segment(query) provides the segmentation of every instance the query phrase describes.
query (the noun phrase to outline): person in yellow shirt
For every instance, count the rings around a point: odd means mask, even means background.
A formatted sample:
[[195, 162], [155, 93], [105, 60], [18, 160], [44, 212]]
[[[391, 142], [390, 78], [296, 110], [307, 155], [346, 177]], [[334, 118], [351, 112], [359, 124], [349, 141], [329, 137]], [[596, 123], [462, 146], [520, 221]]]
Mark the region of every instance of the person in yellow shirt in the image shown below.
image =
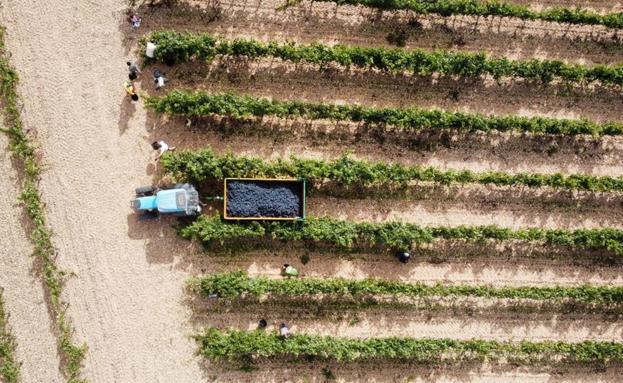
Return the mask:
[[137, 101], [139, 98], [138, 93], [137, 95], [135, 87], [132, 82], [126, 81], [124, 84], [124, 88], [133, 101]]

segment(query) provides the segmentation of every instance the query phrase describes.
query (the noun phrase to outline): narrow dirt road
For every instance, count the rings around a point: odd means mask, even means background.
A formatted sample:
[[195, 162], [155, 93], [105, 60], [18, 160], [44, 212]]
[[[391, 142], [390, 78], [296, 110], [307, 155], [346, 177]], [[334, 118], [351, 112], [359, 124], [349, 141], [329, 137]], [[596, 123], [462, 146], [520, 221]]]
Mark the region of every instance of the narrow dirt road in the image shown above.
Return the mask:
[[[89, 349], [85, 363], [85, 376], [92, 382], [197, 382], [202, 380], [202, 372], [194, 354], [196, 347], [188, 336], [192, 331], [185, 325], [186, 311], [182, 301], [185, 272], [171, 272], [173, 257], [157, 264], [158, 251], [174, 252], [160, 243], [170, 243], [171, 239], [159, 236], [170, 223], [158, 222], [137, 222], [128, 205], [135, 187], [150, 183], [154, 162], [150, 159], [149, 134], [141, 104], [129, 104], [122, 86], [126, 78], [127, 50], [123, 47], [122, 22], [125, 2], [116, 0], [79, 1], [53, 0], [42, 2], [8, 0], [3, 2], [1, 23], [7, 27], [7, 43], [14, 65], [21, 77], [20, 94], [24, 97], [23, 119], [26, 127], [37, 131], [48, 167], [40, 186], [45, 201], [50, 224], [55, 232], [54, 241], [59, 250], [58, 262], [60, 267], [76, 274], [67, 284], [65, 298], [70, 304], [68, 312], [75, 326], [77, 341], [87, 342]], [[53, 382], [53, 378], [27, 381]]]
[[32, 247], [24, 231], [22, 223], [22, 207], [18, 205], [19, 183], [15, 170], [12, 165], [7, 137], [0, 132], [0, 210], [2, 217], [0, 228], [0, 288], [4, 289], [3, 297], [9, 317], [8, 322], [11, 330], [16, 339], [16, 357], [21, 366], [21, 382], [47, 382], [52, 383], [61, 382], [56, 341], [44, 297], [44, 292], [40, 277], [35, 274], [35, 260], [32, 256]]
[[[307, 318], [298, 318], [287, 312], [282, 313], [279, 308], [271, 308], [272, 318], [266, 331], [278, 331], [279, 325], [282, 321], [290, 321], [293, 333], [354, 338], [384, 337], [447, 338], [464, 340], [475, 339], [482, 339], [502, 341], [539, 341], [552, 340], [570, 342], [579, 342], [584, 340], [617, 341], [623, 334], [623, 324], [615, 322], [607, 322], [592, 318], [586, 320], [549, 318], [545, 319], [514, 313], [510, 317], [502, 315], [485, 318], [481, 316], [470, 317], [465, 315], [448, 314], [450, 315], [412, 312], [394, 312], [386, 308], [381, 312], [374, 310], [359, 312], [352, 316], [343, 312], [335, 313], [335, 317], [320, 322], [317, 317]], [[200, 318], [206, 325], [222, 328], [232, 328], [251, 331], [257, 328], [258, 313], [254, 311], [248, 312], [233, 311], [228, 313], [208, 313], [205, 318]]]

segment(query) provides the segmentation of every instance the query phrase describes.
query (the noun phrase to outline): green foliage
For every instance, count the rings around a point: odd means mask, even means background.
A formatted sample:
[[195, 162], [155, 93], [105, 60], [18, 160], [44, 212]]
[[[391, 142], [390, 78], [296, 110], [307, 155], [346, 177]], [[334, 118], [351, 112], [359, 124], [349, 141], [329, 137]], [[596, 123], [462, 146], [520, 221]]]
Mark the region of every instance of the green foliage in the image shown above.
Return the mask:
[[171, 64], [197, 59], [210, 61], [218, 55], [229, 56], [243, 56], [252, 59], [263, 57], [273, 57], [297, 63], [302, 62], [317, 65], [323, 68], [330, 64], [368, 69], [376, 69], [391, 73], [406, 72], [424, 76], [435, 73], [446, 76], [473, 77], [489, 75], [496, 79], [507, 78], [522, 78], [528, 80], [539, 81], [546, 84], [556, 79], [571, 83], [585, 83], [598, 82], [604, 85], [623, 85], [623, 65], [615, 66], [596, 65], [591, 67], [577, 64], [567, 64], [558, 60], [543, 60], [515, 61], [504, 58], [492, 58], [482, 53], [474, 53], [443, 51], [406, 50], [398, 48], [364, 47], [339, 45], [331, 46], [315, 43], [308, 45], [297, 45], [293, 43], [263, 42], [250, 39], [225, 40], [208, 34], [192, 34], [165, 31], [153, 33], [142, 40], [156, 43], [155, 59]]
[[32, 224], [30, 237], [34, 245], [33, 255], [39, 259], [41, 265], [44, 282], [50, 301], [50, 310], [54, 313], [59, 345], [63, 354], [64, 366], [64, 371], [69, 383], [80, 383], [85, 381], [80, 378], [80, 368], [87, 349], [86, 345], [77, 346], [73, 341], [72, 336], [73, 330], [65, 316], [66, 304], [61, 298], [62, 284], [64, 272], [54, 263], [55, 251], [51, 240], [52, 232], [46, 225], [43, 203], [37, 186], [42, 170], [42, 166], [37, 158], [35, 148], [30, 142], [23, 128], [16, 89], [18, 78], [17, 74], [8, 62], [4, 42], [4, 28], [0, 28], [0, 93], [3, 103], [3, 115], [7, 129], [2, 130], [10, 138], [10, 149], [24, 173], [22, 188], [19, 198]]
[[8, 316], [4, 308], [4, 304], [2, 294], [2, 290], [0, 290], [0, 377], [7, 383], [16, 383], [20, 374], [20, 366], [16, 361], [14, 353], [15, 349], [15, 341], [9, 330], [7, 321]]
[[427, 297], [470, 297], [516, 299], [525, 299], [554, 302], [572, 301], [596, 305], [609, 305], [623, 303], [623, 287], [612, 287], [585, 285], [576, 287], [494, 287], [483, 285], [444, 285], [440, 283], [432, 285], [375, 279], [354, 280], [340, 279], [317, 279], [313, 278], [295, 279], [270, 279], [263, 277], [250, 277], [242, 271], [237, 271], [192, 278], [189, 283], [193, 290], [207, 297], [214, 293], [223, 298], [233, 299], [248, 295], [258, 297], [268, 294], [287, 297], [322, 295], [329, 295], [339, 298], [364, 298], [372, 296], [400, 296], [416, 298]]
[[[623, 28], [623, 12], [602, 15], [593, 11], [576, 8], [555, 7], [541, 11], [532, 11], [526, 6], [492, 0], [319, 0], [323, 2], [331, 2], [339, 4], [357, 5], [384, 10], [410, 10], [423, 14], [438, 14], [443, 16], [460, 15], [489, 16], [514, 17], [527, 20], [540, 20], [564, 23], [592, 25], [601, 25], [612, 28]], [[282, 10], [297, 3], [295, 2], [286, 2], [285, 6], [278, 8]]]
[[339, 105], [320, 103], [309, 103], [301, 101], [279, 101], [245, 95], [239, 96], [232, 94], [211, 94], [203, 92], [191, 92], [175, 90], [162, 97], [145, 97], [145, 104], [156, 112], [189, 117], [199, 117], [213, 114], [231, 116], [238, 119], [253, 117], [275, 116], [282, 118], [303, 117], [311, 120], [326, 119], [341, 121], [364, 122], [371, 125], [391, 125], [403, 128], [408, 131], [417, 131], [425, 129], [451, 129], [470, 132], [510, 131], [525, 132], [537, 134], [553, 134], [568, 135], [589, 134], [594, 136], [623, 134], [623, 124], [614, 122], [600, 124], [584, 120], [555, 119], [542, 117], [496, 116], [411, 108], [377, 108], [354, 105]]
[[573, 363], [608, 365], [623, 362], [623, 344], [612, 342], [586, 341], [574, 343], [552, 341], [536, 342], [523, 341], [519, 343], [482, 340], [475, 339], [471, 340], [397, 338], [399, 337], [360, 339], [293, 334], [287, 339], [281, 339], [277, 334], [260, 331], [221, 330], [210, 328], [204, 334], [196, 336], [201, 352], [205, 357], [217, 360], [247, 360], [252, 357], [267, 358], [282, 357], [294, 357], [300, 359], [311, 357], [349, 362], [357, 360], [386, 359], [408, 360], [423, 363], [432, 363], [440, 361], [479, 361], [506, 362], [520, 365]]
[[418, 244], [432, 243], [437, 239], [446, 239], [479, 242], [490, 240], [501, 241], [518, 241], [532, 243], [541, 243], [552, 246], [563, 246], [602, 250], [607, 250], [617, 255], [623, 255], [623, 231], [613, 229], [549, 230], [537, 228], [514, 230], [493, 226], [423, 227], [415, 224], [394, 222], [377, 223], [342, 221], [329, 218], [309, 218], [302, 222], [278, 221], [262, 221], [244, 222], [224, 221], [218, 216], [202, 216], [179, 231], [181, 236], [194, 239], [208, 245], [216, 241], [256, 238], [269, 238], [281, 241], [302, 241], [328, 244], [342, 250], [350, 250], [354, 248], [382, 248], [394, 250], [407, 249]]
[[571, 175], [521, 173], [511, 174], [500, 172], [486, 172], [478, 173], [468, 170], [441, 170], [433, 167], [380, 163], [371, 163], [355, 160], [346, 156], [330, 161], [306, 159], [300, 159], [293, 156], [289, 160], [265, 161], [261, 159], [232, 155], [218, 156], [209, 148], [201, 150], [167, 153], [163, 156], [161, 162], [167, 172], [179, 179], [199, 183], [209, 180], [220, 180], [230, 177], [284, 177], [305, 178], [310, 187], [319, 186], [330, 183], [345, 187], [378, 187], [404, 189], [412, 182], [432, 182], [444, 185], [473, 183], [486, 185], [509, 186], [527, 186], [531, 188], [548, 187], [564, 190], [575, 190], [595, 192], [623, 192], [623, 177], [596, 176], [575, 174]]

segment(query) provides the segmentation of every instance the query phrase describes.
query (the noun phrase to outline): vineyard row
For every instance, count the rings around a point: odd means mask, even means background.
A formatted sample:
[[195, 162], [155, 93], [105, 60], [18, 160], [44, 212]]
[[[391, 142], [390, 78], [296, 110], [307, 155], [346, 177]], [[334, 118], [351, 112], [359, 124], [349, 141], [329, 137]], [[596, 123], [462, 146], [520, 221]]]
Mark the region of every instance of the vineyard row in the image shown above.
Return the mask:
[[[433, 1], [427, 0], [317, 0], [323, 2], [331, 2], [340, 5], [358, 5], [383, 10], [408, 10], [423, 14], [437, 14], [443, 16], [462, 15], [483, 16], [513, 17], [528, 20], [539, 20], [562, 23], [592, 25], [601, 25], [612, 28], [623, 28], [623, 13], [610, 13], [603, 15], [589, 10], [576, 8], [556, 7], [539, 11], [531, 10], [526, 6], [493, 0], [437, 0]], [[289, 0], [279, 9], [283, 10], [302, 1], [301, 0]]]
[[16, 348], [15, 340], [11, 333], [10, 333], [7, 321], [8, 317], [8, 313], [5, 311], [2, 290], [0, 287], [0, 381], [4, 380], [7, 383], [16, 383], [20, 374], [20, 368], [15, 358], [15, 346]]
[[328, 182], [343, 187], [378, 187], [404, 189], [412, 182], [432, 182], [444, 185], [473, 183], [486, 185], [509, 186], [548, 187], [565, 190], [576, 190], [596, 192], [623, 192], [623, 176], [618, 178], [606, 176], [547, 174], [488, 172], [477, 173], [469, 170], [442, 170], [432, 167], [423, 167], [416, 165], [410, 165], [379, 163], [370, 163], [345, 156], [329, 161], [291, 157], [287, 160], [265, 161], [261, 159], [229, 154], [218, 156], [209, 148], [203, 150], [168, 153], [161, 159], [164, 169], [178, 179], [199, 183], [210, 180], [221, 180], [228, 177], [248, 178], [253, 177], [284, 177], [305, 178], [310, 188], [319, 187]]
[[420, 339], [395, 337], [359, 339], [299, 334], [292, 335], [287, 339], [280, 338], [277, 334], [264, 332], [259, 330], [254, 331], [220, 330], [211, 328], [201, 335], [196, 336], [202, 355], [217, 360], [248, 361], [252, 358], [270, 358], [281, 357], [303, 359], [313, 357], [343, 361], [375, 359], [406, 360], [423, 363], [471, 361], [481, 361], [504, 362], [519, 365], [531, 365], [535, 364], [552, 365], [567, 363], [597, 364], [606, 365], [623, 362], [623, 344], [612, 342], [584, 341], [579, 343], [571, 343], [555, 341], [532, 342], [524, 341], [518, 343], [484, 340]]
[[614, 136], [623, 134], [623, 124], [614, 122], [600, 124], [585, 120], [558, 119], [541, 117], [497, 116], [412, 108], [378, 108], [355, 105], [341, 105], [322, 103], [312, 103], [301, 101], [280, 101], [246, 95], [240, 96], [233, 94], [179, 91], [175, 90], [162, 97], [146, 97], [145, 104], [158, 113], [173, 115], [180, 115], [192, 118], [206, 116], [213, 114], [241, 119], [256, 117], [273, 116], [283, 118], [292, 118], [301, 117], [312, 120], [328, 119], [338, 121], [362, 122], [371, 125], [388, 125], [402, 128], [407, 131], [414, 132], [427, 129], [450, 129], [466, 132], [526, 132], [536, 134], [578, 135], [582, 134], [596, 136]]
[[572, 230], [550, 230], [535, 228], [516, 230], [492, 226], [423, 227], [415, 224], [395, 222], [377, 223], [343, 221], [329, 218], [309, 218], [301, 222], [268, 221], [240, 222], [223, 221], [218, 215], [212, 217], [205, 215], [179, 230], [181, 236], [199, 241], [208, 246], [217, 243], [224, 244], [229, 241], [238, 241], [246, 239], [272, 239], [282, 241], [302, 241], [313, 243], [327, 244], [342, 250], [382, 248], [388, 250], [409, 249], [416, 245], [432, 243], [437, 239], [458, 240], [469, 242], [483, 242], [488, 240], [503, 241], [515, 241], [583, 249], [606, 250], [617, 255], [623, 255], [623, 231], [608, 228]]
[[386, 296], [418, 298], [437, 297], [468, 297], [512, 299], [526, 299], [559, 303], [565, 301], [578, 302], [593, 305], [609, 305], [623, 303], [623, 287], [606, 287], [586, 285], [575, 287], [531, 287], [527, 286], [517, 287], [494, 287], [483, 285], [444, 285], [440, 283], [433, 285], [376, 279], [357, 280], [304, 278], [300, 279], [270, 279], [263, 277], [250, 277], [242, 271], [237, 271], [192, 278], [189, 283], [192, 289], [207, 298], [214, 294], [221, 298], [232, 299], [248, 296], [258, 297], [269, 294], [278, 296], [293, 297], [320, 295], [324, 298], [326, 294], [336, 297], [355, 298], [382, 297]]
[[337, 64], [348, 68], [353, 66], [358, 68], [373, 69], [394, 73], [407, 72], [419, 75], [431, 75], [435, 73], [446, 76], [475, 77], [489, 75], [498, 80], [504, 78], [519, 78], [540, 81], [546, 84], [558, 79], [570, 83], [585, 83], [598, 82], [604, 85], [623, 85], [623, 66], [612, 66], [598, 65], [589, 67], [577, 64], [567, 64], [558, 60], [543, 60], [515, 61], [504, 58], [492, 58], [483, 53], [472, 53], [445, 51], [408, 50], [397, 48], [382, 48], [338, 45], [332, 46], [316, 43], [309, 45], [301, 45], [271, 41], [267, 43], [252, 39], [241, 39], [229, 40], [220, 38], [210, 34], [193, 34], [164, 31], [154, 33], [142, 39], [143, 44], [149, 41], [156, 44], [155, 59], [170, 64], [185, 62], [195, 59], [211, 61], [218, 55], [229, 56], [241, 56], [249, 58], [272, 57], [297, 63], [302, 62], [319, 65], [322, 69], [330, 64]]

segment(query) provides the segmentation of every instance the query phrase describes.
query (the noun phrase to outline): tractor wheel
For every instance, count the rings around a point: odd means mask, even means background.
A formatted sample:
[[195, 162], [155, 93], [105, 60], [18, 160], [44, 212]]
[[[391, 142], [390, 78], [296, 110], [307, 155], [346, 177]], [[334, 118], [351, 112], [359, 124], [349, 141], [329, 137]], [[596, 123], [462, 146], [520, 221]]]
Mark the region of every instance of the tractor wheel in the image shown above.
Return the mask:
[[139, 196], [145, 196], [152, 195], [155, 189], [153, 186], [143, 186], [145, 187], [140, 187], [136, 189], [135, 190], [136, 195]]

